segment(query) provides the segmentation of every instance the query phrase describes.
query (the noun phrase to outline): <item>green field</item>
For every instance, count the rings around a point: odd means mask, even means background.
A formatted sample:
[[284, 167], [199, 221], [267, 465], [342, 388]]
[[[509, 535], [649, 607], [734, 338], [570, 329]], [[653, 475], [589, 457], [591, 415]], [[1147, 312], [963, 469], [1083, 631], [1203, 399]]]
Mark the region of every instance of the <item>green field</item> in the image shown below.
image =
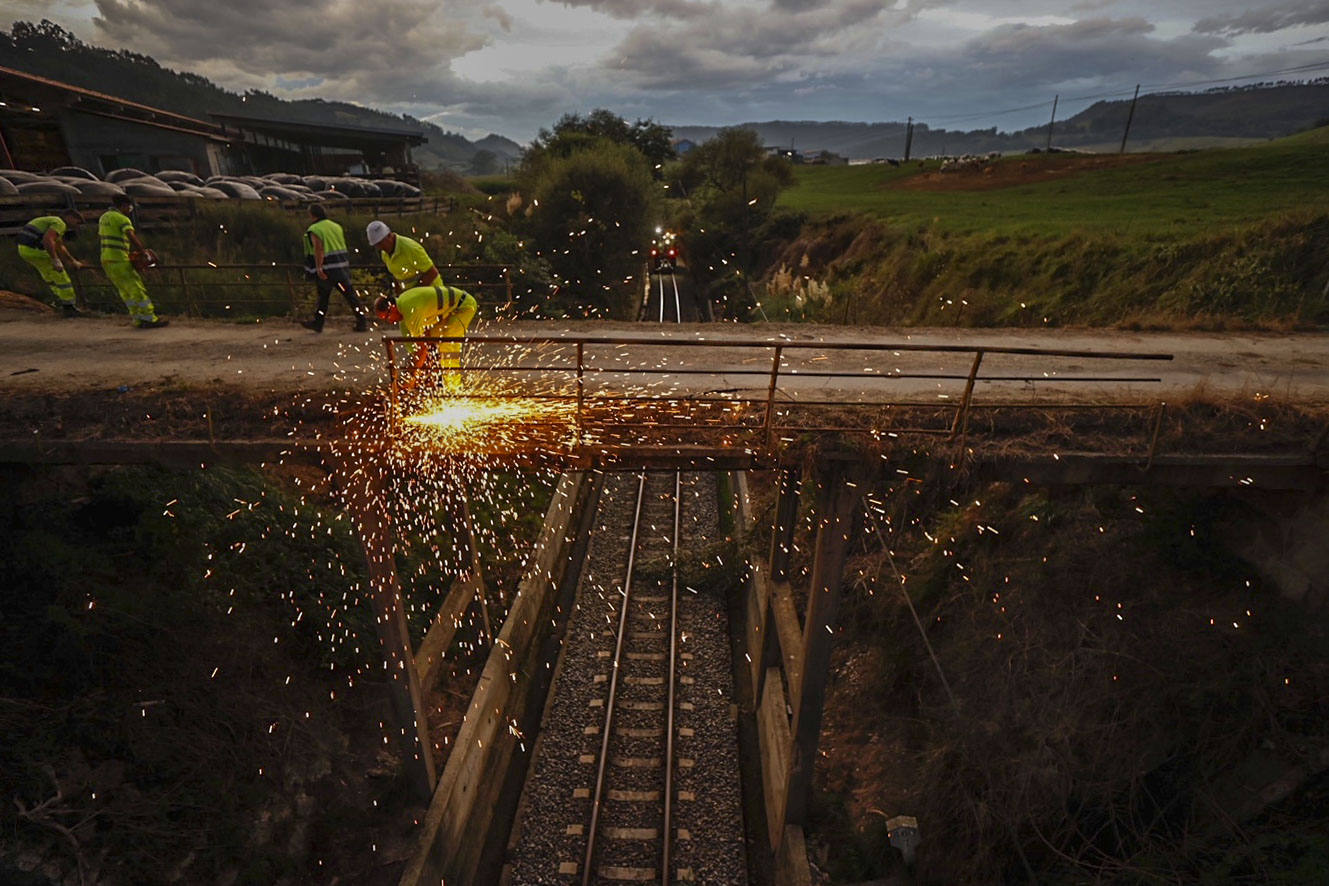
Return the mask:
[[[1070, 171], [1090, 157], [1065, 154], [1003, 157], [996, 167], [1062, 168], [1064, 175], [1052, 180], [988, 190], [916, 190], [899, 187], [905, 180], [937, 170], [936, 161], [899, 168], [882, 165], [839, 167], [799, 166], [796, 185], [782, 195], [780, 206], [813, 214], [863, 213], [905, 226], [932, 224], [947, 231], [1048, 235], [1053, 236], [1085, 231], [1156, 235], [1182, 235], [1214, 225], [1236, 225], [1266, 220], [1281, 213], [1324, 206], [1329, 196], [1329, 129], [1321, 129], [1258, 146], [1152, 156], [1128, 155], [1129, 164], [1102, 170]], [[966, 176], [964, 180], [982, 184], [982, 176]]]
[[780, 207], [805, 219], [797, 238], [776, 252], [771, 279], [764, 310], [814, 320], [900, 324], [989, 325], [1116, 325], [1167, 328], [1311, 328], [1329, 324], [1329, 163], [1329, 128], [1255, 146], [1169, 154], [1008, 156], [991, 163], [991, 168], [939, 173], [937, 163], [797, 168], [796, 184], [780, 196]]

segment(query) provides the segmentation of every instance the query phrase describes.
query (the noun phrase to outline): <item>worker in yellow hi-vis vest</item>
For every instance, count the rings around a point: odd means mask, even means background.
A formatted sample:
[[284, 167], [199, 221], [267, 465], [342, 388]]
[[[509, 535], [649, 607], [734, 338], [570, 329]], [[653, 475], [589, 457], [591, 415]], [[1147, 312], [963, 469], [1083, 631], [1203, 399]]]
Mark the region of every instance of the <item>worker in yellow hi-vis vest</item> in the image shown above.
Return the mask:
[[146, 267], [155, 262], [155, 256], [145, 247], [134, 229], [134, 224], [129, 215], [134, 205], [132, 197], [122, 194], [113, 198], [111, 209], [101, 215], [98, 226], [101, 250], [100, 258], [103, 269], [124, 302], [136, 327], [141, 329], [160, 328], [168, 325], [168, 320], [158, 318], [136, 264]]
[[67, 210], [59, 215], [43, 216], [32, 219], [20, 230], [17, 249], [21, 258], [36, 269], [44, 281], [49, 285], [66, 317], [79, 316], [74, 287], [66, 269], [66, 265], [81, 269], [88, 266], [71, 255], [64, 241], [73, 238], [84, 217], [76, 210]]
[[440, 275], [433, 261], [419, 242], [391, 231], [387, 224], [378, 219], [369, 223], [366, 229], [366, 237], [370, 245], [378, 251], [381, 259], [401, 290], [419, 286], [429, 286], [438, 281]]
[[[479, 306], [473, 296], [461, 289], [436, 283], [429, 286], [413, 287], [396, 296], [388, 295], [380, 296], [375, 303], [375, 311], [382, 320], [399, 324], [402, 336], [425, 338], [464, 338]], [[420, 371], [428, 361], [431, 352], [436, 348], [445, 383], [455, 386], [458, 381], [462, 342], [456, 341], [416, 347], [411, 386], [420, 380]]]

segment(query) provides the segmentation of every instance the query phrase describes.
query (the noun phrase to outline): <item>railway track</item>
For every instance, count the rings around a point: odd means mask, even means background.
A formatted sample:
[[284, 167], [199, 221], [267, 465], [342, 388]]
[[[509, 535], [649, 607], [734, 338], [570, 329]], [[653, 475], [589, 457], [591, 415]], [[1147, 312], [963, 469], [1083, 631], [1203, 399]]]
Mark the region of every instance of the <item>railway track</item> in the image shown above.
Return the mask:
[[[645, 472], [606, 478], [578, 594], [509, 855], [505, 882], [512, 884], [573, 883], [746, 883], [746, 870], [725, 605], [722, 595], [699, 592], [678, 582], [678, 551], [707, 544], [719, 533], [714, 476], [705, 473]], [[654, 293], [642, 306], [643, 317], [672, 323], [698, 311], [682, 299], [673, 274], [659, 276]]]

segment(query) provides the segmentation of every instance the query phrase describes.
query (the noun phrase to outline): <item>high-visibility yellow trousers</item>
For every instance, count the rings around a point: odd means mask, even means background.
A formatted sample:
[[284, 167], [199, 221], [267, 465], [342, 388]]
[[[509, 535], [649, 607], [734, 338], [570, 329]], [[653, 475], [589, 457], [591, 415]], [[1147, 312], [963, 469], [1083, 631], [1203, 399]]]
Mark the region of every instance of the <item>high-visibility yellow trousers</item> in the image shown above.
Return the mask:
[[60, 304], [73, 306], [75, 302], [75, 291], [71, 280], [66, 270], [56, 270], [50, 254], [43, 249], [19, 245], [18, 251], [21, 258], [36, 269], [41, 277], [50, 287]]
[[[474, 298], [468, 294], [454, 310], [439, 319], [426, 330], [426, 336], [433, 338], [459, 338], [464, 337], [479, 308]], [[461, 364], [462, 342], [442, 342], [437, 345], [440, 368], [445, 371], [459, 369]]]
[[102, 258], [102, 267], [126, 306], [130, 316], [135, 322], [154, 322], [157, 318], [142, 277], [128, 260], [121, 261]]

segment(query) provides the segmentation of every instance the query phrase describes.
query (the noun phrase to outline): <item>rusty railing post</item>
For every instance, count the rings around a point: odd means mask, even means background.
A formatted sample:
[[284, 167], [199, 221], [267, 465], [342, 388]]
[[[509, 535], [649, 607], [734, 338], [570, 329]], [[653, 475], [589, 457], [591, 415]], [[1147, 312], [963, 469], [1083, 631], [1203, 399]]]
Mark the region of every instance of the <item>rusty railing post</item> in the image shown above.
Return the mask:
[[201, 316], [201, 311], [192, 296], [192, 292], [188, 285], [184, 266], [177, 266], [179, 280], [179, 284], [187, 311], [194, 316]]
[[284, 268], [283, 272], [288, 289], [290, 301], [290, 316], [294, 317], [299, 315], [299, 309], [296, 292], [289, 268]]
[[383, 340], [385, 345], [387, 357], [390, 382], [390, 422], [395, 423], [399, 418], [399, 378], [394, 341], [386, 336]]
[[777, 387], [780, 367], [782, 361], [783, 345], [776, 345], [770, 374], [764, 424], [768, 449], [774, 449], [774, 398]]
[[584, 342], [578, 340], [576, 349], [577, 373], [576, 378], [577, 398], [576, 402], [575, 425], [576, 433], [575, 448], [580, 449], [583, 441], [584, 417]]
[[954, 440], [962, 431], [962, 427], [967, 427], [967, 421], [969, 409], [978, 372], [984, 356], [984, 350], [980, 348], [975, 351], [975, 356], [967, 380], [962, 400], [952, 424], [949, 440]]
[[1146, 471], [1150, 470], [1154, 461], [1157, 451], [1158, 443], [1166, 405], [1166, 401], [1160, 401], [1155, 408], [1155, 412], [1154, 421], [1149, 446], [1146, 464], [1144, 470]]

